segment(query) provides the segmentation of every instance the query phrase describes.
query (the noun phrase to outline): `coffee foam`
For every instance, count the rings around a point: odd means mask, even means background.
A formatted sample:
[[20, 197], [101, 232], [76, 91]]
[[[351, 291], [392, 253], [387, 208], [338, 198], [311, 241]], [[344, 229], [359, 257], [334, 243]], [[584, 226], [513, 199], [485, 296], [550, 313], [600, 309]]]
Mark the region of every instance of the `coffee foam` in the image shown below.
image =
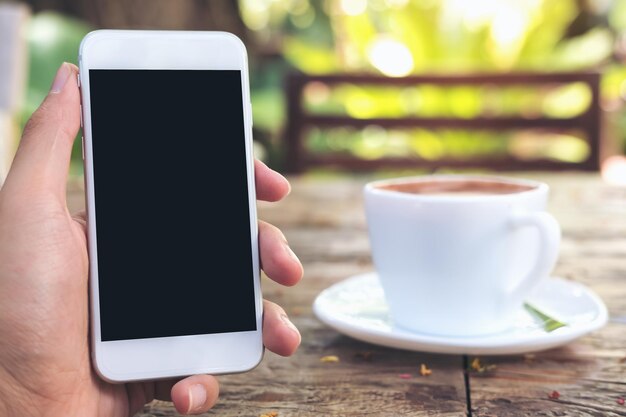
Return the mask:
[[505, 182], [471, 179], [465, 180], [427, 180], [380, 185], [377, 188], [384, 190], [415, 194], [432, 195], [466, 196], [481, 195], [493, 195], [512, 194], [531, 190], [535, 188], [534, 186]]

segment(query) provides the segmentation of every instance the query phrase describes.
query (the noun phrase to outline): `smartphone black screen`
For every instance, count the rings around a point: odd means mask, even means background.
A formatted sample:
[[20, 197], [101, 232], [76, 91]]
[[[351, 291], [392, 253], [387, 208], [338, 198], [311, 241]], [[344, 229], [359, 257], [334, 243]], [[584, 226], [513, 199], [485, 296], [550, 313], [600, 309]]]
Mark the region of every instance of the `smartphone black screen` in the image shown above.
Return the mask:
[[101, 337], [101, 341], [180, 336], [256, 330], [255, 306], [247, 173], [246, 168], [241, 72], [237, 70], [89, 70], [91, 114]]

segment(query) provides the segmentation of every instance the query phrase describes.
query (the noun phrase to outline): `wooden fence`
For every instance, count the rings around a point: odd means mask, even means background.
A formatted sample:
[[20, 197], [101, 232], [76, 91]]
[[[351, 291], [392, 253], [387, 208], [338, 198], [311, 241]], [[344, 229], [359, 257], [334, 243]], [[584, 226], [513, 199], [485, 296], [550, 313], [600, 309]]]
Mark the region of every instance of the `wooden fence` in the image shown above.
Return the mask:
[[[354, 170], [368, 170], [380, 168], [419, 168], [434, 169], [442, 167], [453, 168], [482, 168], [498, 170], [580, 170], [592, 171], [599, 169], [600, 147], [600, 77], [598, 73], [516, 73], [465, 75], [415, 76], [392, 78], [373, 75], [342, 74], [338, 75], [309, 75], [293, 72], [286, 77], [287, 123], [284, 133], [284, 142], [286, 146], [285, 171], [291, 173], [301, 172], [313, 167], [323, 166]], [[340, 115], [311, 114], [305, 111], [303, 103], [304, 88], [311, 82], [320, 82], [329, 86], [344, 84], [371, 86], [412, 87], [425, 84], [445, 87], [458, 86], [488, 86], [492, 87], [514, 86], [533, 86], [575, 83], [585, 83], [591, 93], [591, 100], [587, 109], [580, 115], [563, 118], [539, 117], [535, 118], [513, 117], [491, 117], [481, 116], [472, 118], [430, 117], [377, 118], [361, 119]], [[575, 163], [548, 159], [523, 160], [510, 156], [503, 158], [444, 159], [430, 160], [406, 157], [383, 157], [379, 159], [362, 159], [341, 154], [314, 154], [308, 151], [304, 143], [306, 130], [314, 127], [323, 128], [343, 127], [362, 128], [373, 125], [385, 128], [408, 129], [412, 128], [439, 129], [488, 130], [540, 129], [552, 131], [579, 130], [584, 132], [589, 148], [589, 155], [584, 161]]]

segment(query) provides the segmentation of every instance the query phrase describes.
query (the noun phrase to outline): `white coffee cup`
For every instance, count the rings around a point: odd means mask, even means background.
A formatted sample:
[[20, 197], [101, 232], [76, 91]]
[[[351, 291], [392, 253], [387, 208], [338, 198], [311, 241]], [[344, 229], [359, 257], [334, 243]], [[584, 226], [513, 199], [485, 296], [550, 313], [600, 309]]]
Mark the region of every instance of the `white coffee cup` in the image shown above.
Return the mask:
[[368, 183], [364, 188], [365, 208], [373, 260], [395, 325], [411, 331], [436, 335], [457, 336], [477, 336], [500, 332], [507, 328], [533, 288], [550, 274], [557, 259], [560, 237], [560, 228], [556, 220], [545, 211], [549, 190], [546, 184], [534, 181], [490, 176], [435, 175], [420, 177], [391, 179]]

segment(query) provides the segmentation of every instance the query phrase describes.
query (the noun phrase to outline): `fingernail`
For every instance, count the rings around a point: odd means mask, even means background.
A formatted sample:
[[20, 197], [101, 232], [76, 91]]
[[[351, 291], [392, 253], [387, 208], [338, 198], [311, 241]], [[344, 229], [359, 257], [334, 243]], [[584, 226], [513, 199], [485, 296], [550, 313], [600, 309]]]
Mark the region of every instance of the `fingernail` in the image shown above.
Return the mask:
[[204, 386], [200, 384], [196, 384], [191, 386], [189, 390], [189, 408], [187, 412], [191, 412], [200, 411], [206, 402], [207, 398], [206, 390]]
[[57, 72], [51, 87], [50, 93], [56, 94], [61, 92], [70, 77], [72, 71], [69, 65], [65, 61], [60, 67]]
[[299, 338], [301, 338], [300, 332], [299, 331], [295, 325], [290, 321], [287, 315], [284, 314], [280, 316], [284, 324], [298, 335]]

